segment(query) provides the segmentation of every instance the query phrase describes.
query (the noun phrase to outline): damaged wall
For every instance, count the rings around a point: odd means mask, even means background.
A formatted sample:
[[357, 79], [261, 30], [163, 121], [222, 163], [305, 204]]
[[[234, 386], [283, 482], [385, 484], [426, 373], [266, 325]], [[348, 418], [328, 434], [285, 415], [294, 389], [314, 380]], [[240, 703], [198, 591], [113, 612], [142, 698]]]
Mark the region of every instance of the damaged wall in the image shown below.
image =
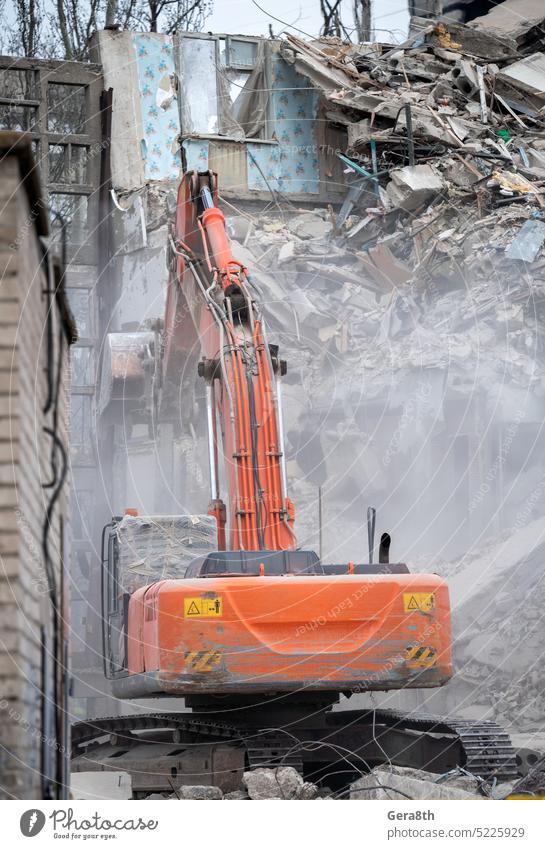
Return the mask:
[[317, 113], [317, 93], [309, 84], [308, 79], [301, 76], [284, 62], [278, 54], [272, 56], [272, 76], [271, 109], [274, 116], [274, 133], [279, 143], [270, 147], [251, 143], [247, 144], [248, 170], [248, 188], [264, 191], [270, 186], [282, 192], [312, 194], [318, 194], [319, 174], [318, 152], [315, 128]]
[[141, 143], [145, 180], [162, 180], [177, 179], [180, 168], [180, 157], [177, 136], [179, 129], [178, 109], [174, 85], [174, 76], [175, 72], [171, 39], [167, 35], [139, 33], [134, 35], [134, 47], [136, 54], [143, 136]]
[[[93, 36], [93, 55], [103, 65], [105, 88], [113, 87], [112, 136], [111, 160], [114, 188], [121, 193], [143, 187], [147, 181], [176, 181], [180, 172], [180, 137], [187, 169], [216, 169], [221, 175], [223, 192], [263, 200], [273, 191], [295, 196], [342, 194], [344, 181], [341, 169], [333, 156], [326, 162], [327, 150], [338, 143], [338, 132], [325, 133], [318, 127], [317, 90], [281, 57], [279, 42], [197, 34], [181, 34], [175, 39], [167, 35], [101, 31]], [[253, 49], [253, 54], [239, 56], [233, 44]]]

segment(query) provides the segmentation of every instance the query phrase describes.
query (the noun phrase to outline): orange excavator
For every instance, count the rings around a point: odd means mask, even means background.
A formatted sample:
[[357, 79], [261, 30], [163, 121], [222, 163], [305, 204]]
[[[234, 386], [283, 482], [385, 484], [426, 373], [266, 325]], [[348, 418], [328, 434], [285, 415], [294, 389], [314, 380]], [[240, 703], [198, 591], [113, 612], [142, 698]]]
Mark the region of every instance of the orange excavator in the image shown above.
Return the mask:
[[276, 764], [292, 764], [314, 781], [340, 790], [364, 771], [383, 761], [444, 772], [458, 765], [484, 777], [509, 778], [515, 776], [514, 754], [507, 735], [492, 722], [477, 723], [380, 709], [336, 710], [340, 698], [375, 691], [439, 687], [452, 677], [450, 609], [447, 584], [435, 574], [411, 574], [405, 564], [389, 563], [389, 534], [382, 534], [378, 562], [373, 562], [374, 528], [370, 536], [369, 562], [325, 563], [312, 551], [299, 549], [294, 531], [295, 509], [288, 495], [282, 428], [282, 378], [287, 370], [276, 345], [268, 343], [265, 324], [248, 269], [233, 256], [218, 198], [216, 174], [186, 172], [179, 187], [176, 213], [169, 239], [169, 279], [164, 326], [155, 351], [155, 386], [174, 385], [192, 344], [200, 345], [198, 371], [206, 386], [211, 498], [208, 512], [217, 525], [217, 546], [191, 560], [183, 577], [162, 577], [128, 592], [119, 582], [118, 518], [105, 529], [103, 547], [105, 671], [115, 696], [125, 699], [184, 697], [185, 710], [86, 720], [73, 726], [74, 769], [123, 769], [131, 772], [135, 797], [189, 783], [218, 784], [225, 790], [237, 789], [243, 769]]

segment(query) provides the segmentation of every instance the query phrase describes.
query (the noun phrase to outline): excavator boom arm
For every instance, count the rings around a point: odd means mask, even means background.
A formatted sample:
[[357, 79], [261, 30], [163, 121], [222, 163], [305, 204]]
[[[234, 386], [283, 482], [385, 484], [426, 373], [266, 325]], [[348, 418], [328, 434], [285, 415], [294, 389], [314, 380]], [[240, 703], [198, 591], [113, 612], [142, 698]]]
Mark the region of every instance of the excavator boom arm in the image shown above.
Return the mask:
[[[234, 258], [226, 231], [224, 214], [217, 206], [216, 176], [210, 172], [188, 172], [180, 184], [175, 221], [170, 241], [170, 273], [166, 312], [164, 368], [167, 376], [176, 366], [177, 332], [188, 310], [197, 333], [202, 356], [199, 365], [199, 374], [206, 380], [206, 389], [211, 497], [209, 512], [218, 521], [218, 547], [234, 550], [283, 550], [295, 548], [294, 508], [287, 495], [284, 450], [281, 427], [280, 382], [285, 365], [267, 342], [264, 320], [252, 294], [248, 270]], [[224, 477], [227, 491], [227, 507], [221, 498], [220, 481]], [[218, 463], [220, 449], [223, 457], [223, 477]]]

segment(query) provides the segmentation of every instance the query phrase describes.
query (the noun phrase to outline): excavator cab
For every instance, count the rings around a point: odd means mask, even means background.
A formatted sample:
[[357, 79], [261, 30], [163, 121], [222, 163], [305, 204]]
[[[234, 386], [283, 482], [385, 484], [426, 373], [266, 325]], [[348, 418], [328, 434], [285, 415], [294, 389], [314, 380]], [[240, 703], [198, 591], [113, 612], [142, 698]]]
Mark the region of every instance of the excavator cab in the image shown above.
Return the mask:
[[104, 671], [107, 678], [114, 678], [127, 674], [127, 648], [129, 601], [132, 593], [143, 586], [166, 578], [179, 579], [184, 577], [189, 564], [217, 548], [217, 527], [214, 518], [207, 515], [184, 514], [172, 516], [164, 515], [139, 515], [137, 510], [129, 507], [123, 516], [115, 516], [104, 528], [102, 533], [101, 556], [102, 635]]

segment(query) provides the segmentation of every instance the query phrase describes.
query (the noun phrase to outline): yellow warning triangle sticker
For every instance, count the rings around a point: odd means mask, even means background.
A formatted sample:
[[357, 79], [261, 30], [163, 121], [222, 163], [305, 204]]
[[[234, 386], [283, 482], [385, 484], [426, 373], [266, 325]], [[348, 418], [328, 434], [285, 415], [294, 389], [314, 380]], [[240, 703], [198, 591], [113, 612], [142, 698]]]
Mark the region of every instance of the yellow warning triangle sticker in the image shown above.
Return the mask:
[[415, 597], [416, 596], [412, 596], [409, 601], [407, 605], [407, 609], [409, 610], [413, 610], [420, 609], [419, 605]]
[[186, 615], [190, 616], [193, 615], [200, 615], [201, 612], [194, 601], [190, 604]]

